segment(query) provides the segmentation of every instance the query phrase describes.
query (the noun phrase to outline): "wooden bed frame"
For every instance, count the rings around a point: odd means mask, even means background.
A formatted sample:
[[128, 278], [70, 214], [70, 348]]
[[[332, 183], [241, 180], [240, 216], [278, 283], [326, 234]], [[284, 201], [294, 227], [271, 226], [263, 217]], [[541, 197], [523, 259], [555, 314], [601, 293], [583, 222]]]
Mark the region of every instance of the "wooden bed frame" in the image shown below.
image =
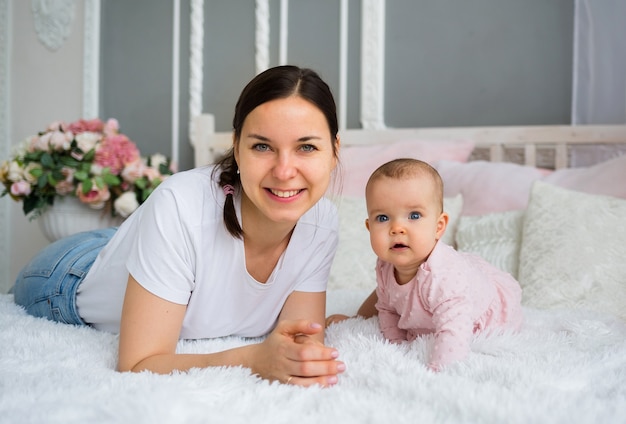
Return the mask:
[[[583, 145], [626, 145], [626, 125], [542, 125], [540, 126], [494, 126], [476, 127], [369, 129], [349, 129], [340, 131], [341, 142], [343, 147], [355, 145], [368, 145], [415, 139], [469, 139], [475, 141], [475, 149], [472, 159], [480, 159], [498, 162], [514, 162], [551, 169], [568, 168], [570, 148]], [[195, 166], [205, 165], [212, 162], [232, 145], [232, 132], [215, 132], [213, 114], [201, 114], [193, 119], [191, 141], [194, 148]]]

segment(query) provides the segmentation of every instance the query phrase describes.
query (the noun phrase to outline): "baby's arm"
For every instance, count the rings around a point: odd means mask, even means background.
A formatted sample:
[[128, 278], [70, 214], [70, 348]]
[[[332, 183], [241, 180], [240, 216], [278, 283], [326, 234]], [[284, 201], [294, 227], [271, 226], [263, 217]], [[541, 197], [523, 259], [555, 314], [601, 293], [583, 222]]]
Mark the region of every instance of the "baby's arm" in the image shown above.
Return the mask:
[[466, 358], [470, 350], [470, 344], [473, 332], [473, 325], [471, 317], [471, 303], [467, 297], [463, 296], [458, 296], [449, 298], [439, 304], [433, 311], [433, 322], [435, 326], [435, 339], [428, 366], [432, 371], [440, 371], [442, 367]]
[[385, 309], [381, 307], [378, 312], [379, 322], [380, 328], [385, 338], [393, 343], [399, 343], [403, 341], [407, 340], [407, 331], [399, 328], [398, 324], [400, 317], [396, 312], [389, 310]]
[[[356, 316], [366, 318], [370, 318], [378, 313], [375, 307], [378, 298], [375, 289], [362, 304], [359, 309]], [[326, 317], [326, 328], [332, 324], [340, 322], [352, 317], [342, 314], [334, 314]]]
[[388, 293], [386, 293], [385, 288], [379, 285], [375, 293], [377, 300], [375, 304], [375, 307], [378, 312], [379, 324], [381, 330], [386, 339], [394, 343], [398, 343], [407, 339], [407, 331], [399, 328], [398, 325], [400, 318], [400, 316], [394, 308], [388, 303]]

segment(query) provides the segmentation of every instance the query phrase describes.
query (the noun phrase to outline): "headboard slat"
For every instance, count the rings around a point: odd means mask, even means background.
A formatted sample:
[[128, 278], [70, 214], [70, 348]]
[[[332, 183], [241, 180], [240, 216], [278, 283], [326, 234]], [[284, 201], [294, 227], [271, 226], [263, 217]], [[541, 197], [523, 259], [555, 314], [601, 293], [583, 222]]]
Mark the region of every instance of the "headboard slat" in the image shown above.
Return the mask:
[[[342, 146], [386, 144], [399, 141], [420, 140], [471, 140], [475, 143], [476, 149], [488, 149], [490, 161], [507, 161], [507, 150], [515, 149], [523, 151], [525, 165], [537, 166], [539, 159], [538, 151], [552, 150], [554, 154], [554, 166], [556, 170], [568, 166], [568, 146], [602, 144], [617, 144], [626, 145], [626, 125], [580, 125], [576, 126], [560, 125], [546, 125], [544, 126], [509, 126], [416, 128], [350, 129], [340, 131], [339, 135]], [[232, 132], [215, 132], [213, 116], [209, 114], [203, 114], [194, 118], [193, 127], [192, 143], [196, 152], [195, 161], [197, 167], [211, 162], [232, 145]]]

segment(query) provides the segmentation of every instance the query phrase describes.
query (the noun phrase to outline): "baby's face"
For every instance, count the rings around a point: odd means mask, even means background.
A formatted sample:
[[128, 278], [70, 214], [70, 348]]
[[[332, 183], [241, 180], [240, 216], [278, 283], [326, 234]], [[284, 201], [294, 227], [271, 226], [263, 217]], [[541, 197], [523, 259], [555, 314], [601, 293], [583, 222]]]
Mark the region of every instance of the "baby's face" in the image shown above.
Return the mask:
[[386, 177], [380, 177], [370, 185], [366, 194], [368, 216], [366, 225], [370, 233], [370, 240], [373, 250], [380, 259], [392, 263], [396, 268], [417, 269], [427, 258], [445, 229], [446, 222], [437, 200], [434, 184], [430, 179], [426, 178], [413, 177], [408, 179], [393, 179]]

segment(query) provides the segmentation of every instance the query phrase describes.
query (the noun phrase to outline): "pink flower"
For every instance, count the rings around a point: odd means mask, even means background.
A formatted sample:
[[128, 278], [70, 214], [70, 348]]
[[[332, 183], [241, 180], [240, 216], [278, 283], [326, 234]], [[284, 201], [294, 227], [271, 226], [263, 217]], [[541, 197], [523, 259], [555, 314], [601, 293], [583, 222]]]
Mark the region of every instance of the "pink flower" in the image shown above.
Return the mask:
[[28, 196], [31, 192], [32, 189], [30, 184], [26, 181], [21, 180], [23, 181], [18, 181], [11, 184], [10, 191], [13, 196]]
[[46, 130], [47, 131], [67, 131], [67, 125], [65, 122], [61, 121], [53, 121], [53, 122], [49, 124]]
[[108, 119], [105, 125], [104, 124], [103, 132], [105, 136], [111, 136], [119, 133], [119, 124], [117, 120], [113, 118], [109, 118], [111, 119]]
[[101, 209], [104, 207], [105, 203], [109, 199], [111, 195], [108, 187], [106, 186], [100, 189], [94, 184], [89, 192], [83, 193], [82, 183], [79, 183], [76, 189], [76, 194], [80, 201], [88, 205], [94, 209]]
[[59, 131], [53, 131], [45, 133], [39, 139], [38, 145], [44, 150], [50, 148], [57, 151], [68, 150], [70, 146], [72, 138], [72, 134]]
[[144, 173], [146, 166], [140, 158], [126, 165], [122, 171], [121, 176], [125, 182], [126, 181], [130, 183], [134, 183], [137, 179], [142, 177]]
[[140, 158], [139, 150], [135, 144], [126, 136], [122, 134], [106, 137], [96, 150], [96, 154], [94, 163], [102, 167], [109, 167], [112, 174], [119, 174], [124, 167]]
[[65, 176], [64, 180], [58, 182], [55, 188], [56, 193], [62, 196], [67, 195], [75, 191], [75, 186], [73, 181], [74, 170], [66, 167], [61, 170], [61, 173]]
[[83, 132], [102, 132], [104, 125], [100, 119], [96, 118], [95, 119], [87, 120], [82, 119], [78, 121], [72, 123], [68, 125], [68, 130], [75, 134], [79, 134]]
[[159, 178], [162, 176], [161, 175], [157, 169], [150, 167], [146, 167], [144, 171], [144, 176], [146, 176], [147, 177], [149, 181], [151, 181], [157, 178]]

